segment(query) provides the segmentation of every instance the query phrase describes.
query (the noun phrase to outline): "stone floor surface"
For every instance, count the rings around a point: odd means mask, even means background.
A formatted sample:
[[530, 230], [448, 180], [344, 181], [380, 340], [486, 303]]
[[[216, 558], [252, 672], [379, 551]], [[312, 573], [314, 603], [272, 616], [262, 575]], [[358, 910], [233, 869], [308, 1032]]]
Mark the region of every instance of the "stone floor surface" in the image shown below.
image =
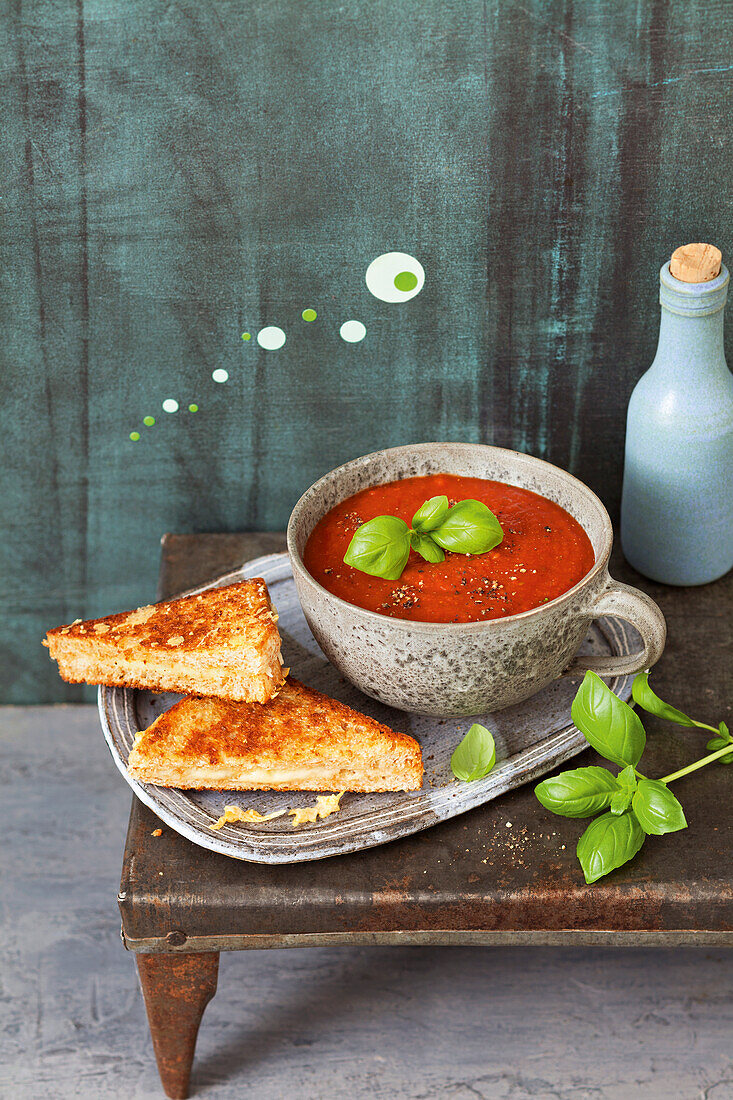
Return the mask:
[[[209, 1100], [264, 1100], [556, 1100], [733, 1100], [733, 955], [723, 950], [675, 949], [333, 948], [223, 954], [218, 994], [204, 1014], [191, 1094]], [[104, 745], [94, 707], [0, 708], [0, 795], [4, 841], [0, 849], [0, 1092], [2, 1099], [146, 1100], [161, 1096], [133, 959], [120, 945], [116, 895], [130, 796]]]

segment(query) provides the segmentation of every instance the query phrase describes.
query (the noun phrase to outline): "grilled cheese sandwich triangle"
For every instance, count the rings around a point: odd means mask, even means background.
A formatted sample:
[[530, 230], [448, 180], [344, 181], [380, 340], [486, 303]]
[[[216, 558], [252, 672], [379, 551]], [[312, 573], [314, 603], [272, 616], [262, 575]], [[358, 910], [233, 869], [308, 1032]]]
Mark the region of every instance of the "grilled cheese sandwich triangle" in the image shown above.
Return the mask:
[[266, 702], [284, 683], [277, 619], [264, 580], [257, 578], [103, 618], [62, 626], [49, 631], [43, 643], [58, 663], [61, 677], [67, 681], [221, 697], [232, 700]]
[[158, 717], [148, 729], [138, 735], [128, 761], [128, 774], [141, 782], [186, 789], [379, 792], [415, 790], [421, 788], [423, 767], [419, 744], [411, 737], [393, 730], [312, 689], [289, 677], [278, 695], [265, 704], [230, 702], [213, 698], [186, 698]]

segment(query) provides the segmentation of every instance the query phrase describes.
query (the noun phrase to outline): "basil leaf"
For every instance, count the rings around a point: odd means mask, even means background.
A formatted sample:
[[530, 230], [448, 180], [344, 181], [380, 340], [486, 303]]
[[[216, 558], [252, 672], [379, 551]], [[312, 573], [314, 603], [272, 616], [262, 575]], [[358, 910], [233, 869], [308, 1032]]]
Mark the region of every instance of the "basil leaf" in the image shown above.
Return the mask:
[[611, 813], [617, 815], [624, 813], [628, 808], [631, 802], [633, 794], [632, 790], [628, 787], [618, 788], [611, 799], [610, 806]]
[[445, 519], [449, 511], [449, 502], [447, 496], [436, 496], [424, 502], [412, 518], [412, 527], [421, 532], [430, 532], [439, 526]]
[[450, 508], [443, 522], [431, 532], [433, 539], [446, 550], [467, 554], [482, 554], [496, 547], [503, 540], [503, 531], [496, 517], [485, 504], [475, 500], [469, 499], [459, 502]]
[[642, 723], [638, 716], [626, 703], [619, 699], [595, 673], [589, 670], [585, 674], [584, 679], [576, 695], [571, 708], [572, 721], [599, 754], [621, 766], [637, 764], [644, 750], [646, 737]]
[[576, 851], [584, 873], [586, 883], [590, 884], [632, 859], [639, 851], [645, 841], [645, 834], [635, 816], [630, 810], [618, 816], [608, 812], [591, 822], [579, 840]]
[[[709, 752], [714, 752], [725, 747], [725, 745], [731, 743], [730, 735], [726, 736], [715, 737], [708, 741], [706, 747]], [[733, 762], [733, 744], [731, 754], [725, 754], [718, 759], [717, 763], [729, 764]], [[721, 725], [725, 725], [723, 722]]]
[[633, 811], [644, 831], [649, 834], [660, 835], [686, 828], [687, 824], [681, 804], [665, 784], [657, 780], [640, 779], [632, 803]]
[[473, 781], [485, 777], [493, 769], [496, 759], [496, 748], [493, 736], [485, 727], [479, 724], [473, 724], [451, 756], [451, 766], [453, 773], [457, 779], [465, 781]]
[[719, 731], [721, 736], [730, 740], [731, 736], [728, 727], [725, 722], [721, 721], [719, 725]]
[[635, 677], [632, 687], [632, 695], [635, 702], [646, 711], [684, 726], [691, 727], [696, 726], [696, 722], [679, 710], [661, 700], [648, 685], [649, 672], [642, 672]]
[[571, 818], [589, 817], [609, 806], [617, 786], [615, 778], [607, 769], [597, 766], [590, 766], [567, 771], [543, 781], [535, 787], [535, 795], [545, 808], [559, 815]]
[[414, 530], [411, 535], [411, 544], [413, 549], [418, 553], [427, 561], [431, 563], [438, 563], [445, 560], [445, 553], [433, 540], [429, 535]]
[[345, 563], [370, 575], [392, 580], [399, 579], [408, 560], [410, 548], [410, 530], [407, 524], [397, 517], [385, 515], [376, 517], [362, 525], [356, 530], [343, 559]]
[[637, 786], [637, 779], [634, 766], [630, 764], [617, 775], [617, 784], [623, 789], [627, 789], [633, 792]]

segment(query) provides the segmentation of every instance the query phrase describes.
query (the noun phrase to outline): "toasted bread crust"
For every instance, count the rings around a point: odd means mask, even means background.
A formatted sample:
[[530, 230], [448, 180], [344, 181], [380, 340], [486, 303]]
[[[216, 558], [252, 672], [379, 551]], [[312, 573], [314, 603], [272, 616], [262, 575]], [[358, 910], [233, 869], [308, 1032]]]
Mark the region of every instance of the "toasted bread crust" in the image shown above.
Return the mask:
[[371, 792], [419, 789], [422, 784], [422, 759], [419, 745], [412, 737], [395, 731], [304, 685], [289, 677], [277, 697], [264, 704], [234, 704], [217, 698], [188, 698], [176, 704], [139, 736], [128, 760], [128, 772], [139, 781], [190, 789], [354, 791]]
[[241, 701], [267, 701], [284, 682], [276, 618], [264, 580], [257, 578], [236, 584], [102, 618], [62, 626], [49, 631], [44, 640], [52, 658], [58, 661], [60, 676], [69, 682], [82, 682], [216, 696]]

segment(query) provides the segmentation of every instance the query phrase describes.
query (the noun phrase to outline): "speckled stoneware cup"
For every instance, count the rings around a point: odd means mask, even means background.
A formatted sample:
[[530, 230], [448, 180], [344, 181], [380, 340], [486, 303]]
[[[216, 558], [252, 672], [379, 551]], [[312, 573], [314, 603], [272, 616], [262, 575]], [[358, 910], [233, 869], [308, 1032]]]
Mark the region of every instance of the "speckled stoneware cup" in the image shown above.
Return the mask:
[[[529, 697], [563, 674], [581, 675], [589, 667], [604, 677], [633, 673], [652, 666], [662, 654], [666, 636], [665, 619], [650, 597], [609, 577], [608, 565], [613, 535], [609, 514], [597, 496], [584, 484], [561, 469], [528, 455], [497, 447], [459, 443], [427, 443], [379, 451], [347, 463], [322, 477], [298, 501], [289, 520], [287, 539], [296, 587], [307, 622], [327, 658], [364, 693], [398, 709], [434, 716], [469, 716], [502, 709]], [[595, 553], [595, 565], [581, 581], [563, 595], [537, 608], [498, 620], [451, 624], [440, 624], [396, 619], [356, 607], [327, 592], [305, 569], [302, 556], [310, 532], [329, 509], [361, 489], [407, 477], [441, 472], [496, 480], [537, 492], [565, 508], [586, 529]], [[639, 631], [644, 646], [636, 655], [621, 657], [575, 657], [593, 618], [612, 614], [628, 621]]]

